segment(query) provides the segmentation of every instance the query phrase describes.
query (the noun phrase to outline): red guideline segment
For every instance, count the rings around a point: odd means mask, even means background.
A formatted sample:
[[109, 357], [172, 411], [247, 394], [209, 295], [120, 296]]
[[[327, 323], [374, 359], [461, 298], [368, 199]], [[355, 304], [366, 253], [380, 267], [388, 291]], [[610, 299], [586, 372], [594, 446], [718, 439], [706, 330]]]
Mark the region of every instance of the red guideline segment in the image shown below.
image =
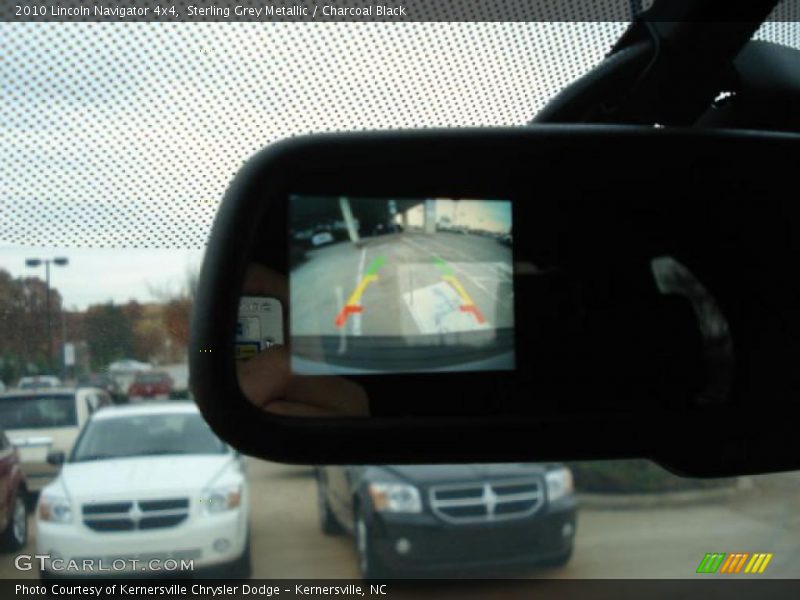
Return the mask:
[[345, 305], [342, 309], [337, 316], [335, 320], [335, 326], [338, 328], [342, 327], [350, 314], [359, 313], [363, 312], [363, 307], [359, 305]]
[[486, 322], [485, 318], [479, 309], [474, 305], [461, 305], [459, 309], [463, 312], [468, 312], [473, 314], [476, 319], [478, 323], [482, 324]]

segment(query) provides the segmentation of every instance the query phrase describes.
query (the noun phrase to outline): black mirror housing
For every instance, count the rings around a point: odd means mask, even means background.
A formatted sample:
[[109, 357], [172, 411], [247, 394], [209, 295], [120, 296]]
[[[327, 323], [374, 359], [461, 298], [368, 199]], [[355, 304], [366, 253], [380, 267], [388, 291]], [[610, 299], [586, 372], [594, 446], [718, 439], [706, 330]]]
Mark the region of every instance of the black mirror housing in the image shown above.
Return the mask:
[[[268, 146], [245, 164], [228, 190], [214, 224], [200, 278], [192, 322], [190, 365], [193, 395], [208, 422], [221, 437], [244, 453], [290, 463], [431, 463], [647, 457], [686, 475], [715, 476], [800, 467], [800, 457], [789, 421], [780, 417], [797, 393], [793, 364], [800, 342], [800, 284], [791, 269], [798, 254], [796, 230], [800, 215], [786, 192], [797, 169], [800, 138], [791, 135], [744, 132], [671, 130], [641, 127], [541, 126], [528, 128], [361, 133], [297, 138]], [[298, 197], [363, 199], [393, 199], [395, 208], [415, 198], [510, 199], [513, 206], [513, 236], [490, 230], [468, 232], [501, 248], [513, 238], [515, 366], [505, 370], [356, 374], [350, 377], [366, 390], [373, 411], [369, 419], [294, 418], [269, 413], [250, 403], [238, 385], [234, 348], [239, 304], [248, 265], [255, 261], [290, 275], [294, 249], [291, 228], [291, 198]], [[328, 224], [308, 246], [315, 257], [340, 234], [354, 243], [352, 220], [344, 225]], [[412, 226], [398, 217], [392, 234], [404, 235]], [[369, 235], [380, 236], [388, 233], [373, 225]], [[297, 299], [294, 287], [287, 312]], [[456, 239], [460, 231], [443, 231]]]

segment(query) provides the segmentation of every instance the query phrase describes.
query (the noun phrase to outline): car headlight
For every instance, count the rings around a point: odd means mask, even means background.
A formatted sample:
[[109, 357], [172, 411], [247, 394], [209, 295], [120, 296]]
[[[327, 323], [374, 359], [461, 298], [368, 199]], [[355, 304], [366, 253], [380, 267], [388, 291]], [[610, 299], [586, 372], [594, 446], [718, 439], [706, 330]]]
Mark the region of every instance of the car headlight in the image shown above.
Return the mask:
[[568, 468], [564, 467], [551, 470], [546, 473], [546, 480], [548, 497], [551, 502], [559, 499], [573, 492], [574, 488], [572, 472]]
[[72, 520], [72, 513], [69, 501], [66, 498], [57, 496], [43, 496], [39, 500], [37, 512], [39, 520], [47, 522], [60, 523], [70, 523]]
[[201, 498], [201, 503], [207, 513], [216, 514], [237, 508], [241, 505], [242, 499], [242, 484], [231, 484], [233, 485], [222, 486], [211, 488], [204, 493]]
[[422, 509], [422, 504], [420, 495], [418, 489], [412, 485], [396, 483], [371, 483], [368, 488], [374, 510], [381, 512], [412, 513], [419, 513]]

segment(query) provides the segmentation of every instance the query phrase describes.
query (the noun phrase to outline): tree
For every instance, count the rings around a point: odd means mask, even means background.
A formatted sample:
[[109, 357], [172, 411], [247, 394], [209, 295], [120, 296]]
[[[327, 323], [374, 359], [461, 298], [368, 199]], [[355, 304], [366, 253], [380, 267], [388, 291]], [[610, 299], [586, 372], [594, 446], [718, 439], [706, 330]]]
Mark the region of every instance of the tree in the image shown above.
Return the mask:
[[198, 272], [190, 269], [186, 273], [185, 280], [180, 290], [176, 294], [169, 290], [151, 290], [152, 294], [160, 299], [164, 306], [163, 313], [163, 326], [168, 334], [171, 349], [169, 358], [170, 362], [185, 359], [189, 340], [190, 319], [197, 287], [199, 276]]
[[189, 336], [190, 318], [193, 302], [190, 298], [177, 298], [166, 304], [164, 311], [164, 325], [168, 333], [173, 344], [184, 357], [188, 346]]
[[[25, 374], [47, 371], [49, 353], [48, 348], [46, 289], [46, 283], [37, 277], [13, 278], [7, 271], [0, 269], [0, 349], [0, 356], [3, 356], [2, 367], [2, 378], [6, 381], [11, 381]], [[55, 350], [61, 345], [59, 321], [62, 302], [61, 295], [56, 288], [50, 288], [50, 308], [53, 321], [53, 345]]]
[[90, 306], [86, 311], [85, 324], [85, 331], [91, 357], [92, 369], [99, 369], [117, 360], [124, 358], [129, 358], [134, 355], [134, 335], [131, 320], [121, 307], [110, 302], [106, 304]]
[[134, 355], [138, 360], [161, 362], [169, 361], [168, 352], [168, 336], [163, 323], [163, 306], [158, 304], [141, 305], [136, 317], [132, 319], [134, 339]]

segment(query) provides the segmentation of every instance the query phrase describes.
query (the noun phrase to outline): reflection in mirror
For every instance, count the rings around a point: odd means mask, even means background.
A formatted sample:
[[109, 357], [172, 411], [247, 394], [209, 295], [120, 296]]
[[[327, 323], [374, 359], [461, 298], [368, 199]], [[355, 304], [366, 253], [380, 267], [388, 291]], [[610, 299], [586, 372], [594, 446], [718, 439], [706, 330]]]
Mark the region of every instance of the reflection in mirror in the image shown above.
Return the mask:
[[361, 417], [370, 415], [367, 395], [358, 384], [338, 377], [299, 377], [290, 371], [288, 348], [277, 340], [283, 340], [285, 323], [276, 317], [277, 313], [285, 314], [283, 307], [288, 306], [288, 287], [286, 277], [277, 271], [257, 264], [251, 264], [246, 272], [243, 295], [240, 307], [236, 338], [237, 374], [240, 388], [247, 399], [256, 406], [274, 414], [299, 417]]
[[704, 381], [695, 401], [700, 405], [724, 403], [730, 399], [734, 373], [734, 347], [729, 325], [717, 302], [708, 290], [692, 273], [688, 268], [670, 256], [662, 256], [651, 260], [651, 266], [657, 287], [662, 294], [672, 294], [684, 297], [690, 302], [696, 317], [696, 323], [702, 339], [704, 370]]
[[253, 262], [248, 269], [240, 303], [236, 335], [237, 371], [242, 392], [251, 402], [267, 411], [290, 416], [364, 416], [370, 414], [366, 391], [358, 382], [340, 376], [434, 372], [508, 371], [515, 369], [512, 240], [512, 213], [510, 201], [439, 198], [371, 198], [332, 196], [291, 196], [289, 200], [288, 278], [277, 270]]

